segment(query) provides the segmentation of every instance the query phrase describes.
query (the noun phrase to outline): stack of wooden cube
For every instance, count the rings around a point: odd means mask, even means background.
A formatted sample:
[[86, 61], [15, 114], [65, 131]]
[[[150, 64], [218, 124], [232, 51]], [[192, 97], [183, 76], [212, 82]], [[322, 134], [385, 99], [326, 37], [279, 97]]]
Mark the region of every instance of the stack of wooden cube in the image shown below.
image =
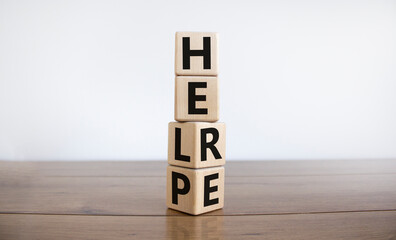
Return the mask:
[[167, 206], [172, 209], [195, 215], [223, 208], [224, 204], [224, 177], [225, 151], [225, 124], [217, 122], [219, 118], [218, 73], [218, 34], [205, 32], [176, 32], [175, 74], [175, 122], [170, 122], [168, 128], [168, 158], [167, 177]]

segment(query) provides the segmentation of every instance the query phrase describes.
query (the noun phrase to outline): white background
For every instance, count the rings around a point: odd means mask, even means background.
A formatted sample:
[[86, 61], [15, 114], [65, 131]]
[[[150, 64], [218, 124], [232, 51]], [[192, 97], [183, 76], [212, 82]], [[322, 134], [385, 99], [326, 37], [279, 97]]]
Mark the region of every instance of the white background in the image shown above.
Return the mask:
[[220, 33], [220, 117], [227, 125], [227, 160], [275, 159], [359, 159], [396, 158], [396, 1], [212, 1], [39, 1], [0, 1], [0, 160], [150, 160], [167, 159], [167, 123], [173, 121], [174, 83], [174, 32], [179, 31], [215, 31]]

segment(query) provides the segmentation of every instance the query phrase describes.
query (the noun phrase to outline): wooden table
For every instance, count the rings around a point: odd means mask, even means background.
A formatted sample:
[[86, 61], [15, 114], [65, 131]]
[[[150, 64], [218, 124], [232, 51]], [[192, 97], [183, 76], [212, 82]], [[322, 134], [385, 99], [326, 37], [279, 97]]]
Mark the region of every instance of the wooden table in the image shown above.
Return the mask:
[[253, 161], [227, 162], [226, 168], [225, 209], [195, 217], [167, 209], [165, 205], [165, 178], [167, 162], [163, 161], [147, 162], [0, 162], [0, 240], [31, 239], [163, 239], [359, 239], [396, 239], [396, 160], [344, 161]]

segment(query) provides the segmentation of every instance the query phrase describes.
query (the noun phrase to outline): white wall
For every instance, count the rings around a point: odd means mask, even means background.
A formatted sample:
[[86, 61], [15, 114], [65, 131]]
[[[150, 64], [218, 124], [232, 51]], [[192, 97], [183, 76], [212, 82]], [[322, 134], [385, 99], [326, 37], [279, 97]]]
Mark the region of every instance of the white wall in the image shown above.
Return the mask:
[[34, 1], [0, 0], [0, 160], [138, 160], [165, 159], [167, 148], [167, 123], [173, 120], [174, 63], [174, 32], [179, 31], [216, 31], [220, 33], [221, 121], [227, 122], [227, 160], [280, 159], [396, 158], [396, 1], [390, 1], [212, 1], [94, 1]]

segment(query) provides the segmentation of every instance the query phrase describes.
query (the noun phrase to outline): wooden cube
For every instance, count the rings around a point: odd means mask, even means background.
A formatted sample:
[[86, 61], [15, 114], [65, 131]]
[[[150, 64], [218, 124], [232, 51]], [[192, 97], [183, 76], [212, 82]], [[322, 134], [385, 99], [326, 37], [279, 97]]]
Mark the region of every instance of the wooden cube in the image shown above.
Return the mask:
[[203, 168], [217, 166], [225, 165], [225, 123], [188, 122], [181, 123], [179, 122], [170, 122], [168, 126], [168, 164], [190, 168]]
[[194, 215], [198, 215], [207, 212], [223, 208], [224, 204], [224, 167], [218, 167], [199, 169], [194, 169], [172, 166], [167, 166], [167, 207], [176, 210]]
[[175, 78], [175, 121], [196, 121], [215, 122], [219, 120], [219, 109], [218, 86], [218, 77], [207, 77], [187, 76], [179, 77], [181, 76]]
[[175, 71], [176, 75], [191, 76], [218, 76], [218, 33], [202, 32], [176, 32], [175, 61]]

